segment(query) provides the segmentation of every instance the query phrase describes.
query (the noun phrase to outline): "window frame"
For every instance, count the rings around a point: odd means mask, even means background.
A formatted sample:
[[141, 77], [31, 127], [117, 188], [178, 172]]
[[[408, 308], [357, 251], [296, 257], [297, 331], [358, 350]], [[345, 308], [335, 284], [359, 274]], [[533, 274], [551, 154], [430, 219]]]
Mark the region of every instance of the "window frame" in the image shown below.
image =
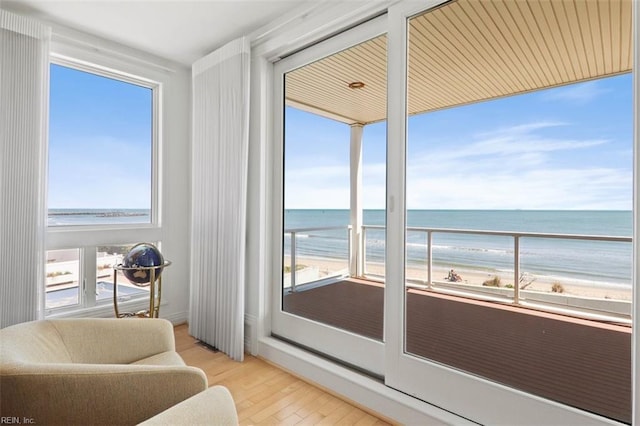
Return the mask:
[[[45, 297], [42, 298], [44, 316], [48, 318], [57, 317], [107, 315], [113, 312], [112, 300], [96, 301], [97, 271], [97, 246], [133, 244], [143, 241], [161, 245], [162, 237], [162, 216], [161, 212], [162, 176], [162, 103], [165, 73], [141, 64], [125, 61], [107, 52], [67, 43], [53, 42], [49, 65], [54, 64], [150, 89], [152, 102], [151, 155], [151, 186], [150, 221], [146, 223], [118, 224], [100, 224], [49, 226], [45, 227], [46, 239], [45, 250], [80, 249], [78, 304], [52, 308], [44, 306]], [[139, 310], [148, 305], [148, 296], [142, 294], [118, 305], [123, 309]], [[43, 176], [48, 180], [48, 166]], [[42, 285], [43, 297], [46, 290], [44, 281]]]
[[284, 246], [285, 144], [285, 78], [286, 74], [321, 59], [326, 58], [386, 33], [387, 27], [387, 16], [385, 14], [371, 19], [310, 47], [290, 55], [275, 63], [273, 67], [273, 96], [272, 100], [274, 137], [272, 141], [274, 145], [273, 180], [276, 184], [272, 186], [274, 193], [272, 209], [274, 222], [271, 228], [277, 236], [270, 241], [273, 259], [271, 282], [275, 284], [270, 287], [272, 305], [270, 307], [272, 333], [313, 349], [375, 375], [382, 376], [384, 363], [384, 342], [350, 332], [285, 311], [282, 305], [282, 298]]
[[[535, 419], [537, 423], [560, 424], [619, 424], [615, 420], [513, 388], [479, 376], [428, 360], [417, 358], [405, 350], [406, 308], [404, 297], [405, 270], [406, 212], [407, 193], [406, 188], [408, 117], [408, 32], [409, 20], [414, 16], [446, 4], [446, 0], [430, 0], [424, 3], [402, 2], [389, 7], [388, 65], [388, 137], [397, 143], [389, 143], [387, 162], [388, 177], [387, 186], [387, 213], [387, 271], [385, 291], [385, 301], [390, 307], [385, 313], [385, 383], [390, 387], [399, 390], [468, 419], [485, 424], [511, 423], [516, 419]], [[491, 409], [495, 401], [500, 401], [503, 409], [499, 411]], [[637, 291], [631, 312], [637, 312]], [[637, 113], [634, 145], [637, 150]], [[637, 80], [637, 59], [632, 73]], [[437, 383], [436, 387], [425, 387], [423, 383]], [[633, 333], [636, 337], [637, 318], [633, 324]], [[633, 213], [637, 215], [637, 191]], [[637, 389], [633, 389], [631, 397], [637, 399]], [[632, 405], [635, 416], [638, 402]], [[632, 278], [635, 285], [637, 276], [637, 271]], [[634, 226], [634, 239], [638, 231]], [[637, 163], [634, 167], [634, 175], [637, 171]], [[638, 105], [635, 97], [634, 108]]]
[[108, 228], [126, 228], [155, 227], [160, 226], [159, 203], [159, 184], [158, 180], [159, 174], [159, 142], [160, 104], [161, 83], [150, 79], [135, 76], [131, 74], [95, 64], [54, 53], [52, 53], [49, 63], [95, 75], [146, 88], [151, 90], [152, 106], [151, 151], [151, 177], [150, 223], [118, 224], [99, 224], [56, 226], [47, 226], [47, 231], [52, 228], [61, 229], [75, 229], [80, 227], [84, 229], [95, 228], [101, 229]]

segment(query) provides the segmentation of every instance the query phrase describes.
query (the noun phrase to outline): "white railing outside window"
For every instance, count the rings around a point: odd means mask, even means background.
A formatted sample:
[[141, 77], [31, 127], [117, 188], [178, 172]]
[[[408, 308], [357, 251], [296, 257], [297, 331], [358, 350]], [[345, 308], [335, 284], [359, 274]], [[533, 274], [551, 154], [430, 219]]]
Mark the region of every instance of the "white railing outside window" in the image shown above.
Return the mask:
[[[629, 253], [632, 237], [620, 236], [474, 230], [415, 227], [406, 227], [407, 235], [424, 235], [424, 254], [416, 256], [415, 251], [408, 258], [405, 280], [408, 288], [447, 293], [545, 310], [569, 312], [582, 317], [628, 322], [631, 314], [630, 268], [627, 277], [623, 267], [614, 278], [620, 294], [628, 287], [629, 298], [588, 296], [565, 294], [562, 284], [549, 277], [544, 290], [537, 279], [544, 276], [531, 265], [533, 256], [545, 256], [544, 243], [551, 241], [562, 241], [569, 252], [583, 249], [570, 246], [576, 242], [587, 242], [602, 246], [589, 256], [598, 256], [612, 250], [616, 253]], [[334, 280], [356, 275], [348, 272], [348, 260], [354, 247], [350, 244], [352, 226], [285, 229], [285, 264], [283, 268], [283, 290], [293, 292], [302, 284], [315, 285], [330, 279]], [[499, 250], [489, 247], [470, 247], [475, 251], [487, 251], [487, 255], [480, 265], [460, 265], [463, 269], [456, 271], [450, 268], [451, 262], [434, 243], [434, 238], [441, 235], [476, 236], [498, 239]], [[363, 225], [362, 238], [358, 248], [362, 253], [362, 277], [373, 280], [384, 281], [384, 239], [385, 227], [377, 225]], [[579, 283], [599, 290], [600, 281], [579, 276], [585, 272], [566, 270], [563, 281], [572, 281], [575, 276]], [[533, 284], [538, 285], [538, 289], [528, 288]], [[331, 253], [327, 253], [327, 247], [333, 247]], [[437, 260], [434, 255], [434, 248], [438, 253]], [[320, 237], [324, 241], [316, 243]], [[318, 269], [325, 274], [317, 274]]]

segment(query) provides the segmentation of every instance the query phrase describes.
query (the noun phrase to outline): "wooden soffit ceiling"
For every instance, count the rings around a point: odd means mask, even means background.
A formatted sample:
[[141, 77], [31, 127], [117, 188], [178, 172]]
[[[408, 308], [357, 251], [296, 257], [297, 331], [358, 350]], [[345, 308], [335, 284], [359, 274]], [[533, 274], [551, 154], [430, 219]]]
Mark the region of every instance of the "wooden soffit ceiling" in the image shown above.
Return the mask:
[[[628, 72], [632, 70], [632, 0], [456, 0], [409, 20], [408, 110], [410, 115]], [[349, 124], [359, 123], [366, 124], [386, 119], [386, 36], [382, 35], [290, 72], [285, 77], [286, 104]], [[349, 88], [351, 82], [364, 82], [363, 88]]]

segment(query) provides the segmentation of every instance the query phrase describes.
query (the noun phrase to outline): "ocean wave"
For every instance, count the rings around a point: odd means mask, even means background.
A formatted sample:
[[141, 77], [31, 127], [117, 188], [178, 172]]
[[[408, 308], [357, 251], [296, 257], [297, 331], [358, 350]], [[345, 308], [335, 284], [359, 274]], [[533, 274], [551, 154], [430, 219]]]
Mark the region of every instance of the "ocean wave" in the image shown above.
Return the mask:
[[[632, 235], [632, 215], [629, 211], [430, 211], [408, 211], [408, 225], [418, 227], [466, 229], [482, 229], [502, 231], [603, 235]], [[551, 239], [527, 237], [519, 240], [520, 270], [551, 278], [558, 277], [581, 280], [586, 283], [614, 282], [623, 287], [630, 281], [633, 260], [632, 245], [626, 242], [606, 242]], [[440, 232], [434, 235], [432, 257], [435, 266], [464, 267], [495, 271], [514, 269], [514, 245], [512, 238], [496, 236]], [[338, 231], [312, 232], [303, 233], [315, 235], [301, 238], [297, 245], [299, 255], [307, 254], [312, 256], [345, 259], [348, 252], [347, 233]], [[349, 210], [318, 211], [286, 210], [287, 226], [291, 228], [309, 228], [349, 223]], [[424, 265], [428, 260], [426, 234], [422, 231], [407, 231], [407, 246], [400, 248], [406, 252], [406, 263]], [[366, 262], [384, 262], [386, 249], [385, 229], [368, 228], [365, 235]], [[384, 211], [368, 211], [364, 211], [364, 223], [384, 226]]]
[[[507, 249], [486, 248], [474, 247], [465, 247], [446, 245], [433, 245], [433, 251], [454, 251], [465, 252], [482, 253], [505, 254], [513, 255], [513, 250]], [[407, 243], [407, 248], [418, 248], [426, 250], [428, 245], [424, 243]], [[525, 254], [522, 251], [521, 254]]]
[[[558, 274], [557, 271], [550, 272], [528, 271], [521, 271], [524, 273], [536, 277], [536, 279], [553, 282], [555, 281], [562, 282], [569, 282], [573, 285], [584, 287], [589, 287], [606, 288], [624, 290], [628, 290], [632, 288], [632, 284], [630, 282], [618, 277], [605, 277], [601, 275], [585, 273], [581, 275], [571, 274]], [[498, 269], [495, 271], [502, 273], [508, 273], [513, 274], [513, 269]]]

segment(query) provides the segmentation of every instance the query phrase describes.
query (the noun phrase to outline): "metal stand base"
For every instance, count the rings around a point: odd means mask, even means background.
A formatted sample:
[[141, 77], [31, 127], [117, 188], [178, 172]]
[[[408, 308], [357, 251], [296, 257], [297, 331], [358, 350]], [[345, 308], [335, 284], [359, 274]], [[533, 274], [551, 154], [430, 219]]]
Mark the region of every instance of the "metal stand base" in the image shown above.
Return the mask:
[[[163, 265], [147, 267], [126, 267], [120, 264], [113, 267], [114, 271], [113, 284], [113, 299], [115, 314], [116, 318], [129, 318], [133, 317], [146, 318], [158, 318], [161, 300], [162, 286], [162, 275], [159, 275], [156, 279], [156, 268], [162, 270], [172, 263], [169, 261], [165, 261]], [[122, 271], [124, 270], [146, 270], [150, 271], [150, 282], [142, 287], [150, 286], [149, 297], [149, 309], [136, 312], [119, 312], [117, 290], [118, 289], [117, 280], [118, 271]]]

